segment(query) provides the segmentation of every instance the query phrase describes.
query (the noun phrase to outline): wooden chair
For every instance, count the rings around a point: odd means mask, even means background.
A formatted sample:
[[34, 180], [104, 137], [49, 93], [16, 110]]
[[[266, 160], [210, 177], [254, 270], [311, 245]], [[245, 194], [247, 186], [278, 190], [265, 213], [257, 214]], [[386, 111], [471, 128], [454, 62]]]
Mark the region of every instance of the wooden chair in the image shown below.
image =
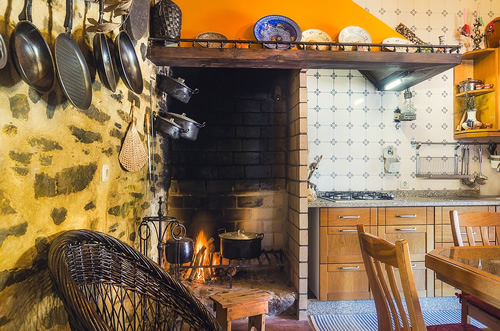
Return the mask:
[[56, 290], [64, 303], [72, 330], [221, 330], [220, 326], [214, 317], [202, 303], [189, 292], [187, 288], [177, 281], [154, 262], [126, 244], [108, 235], [90, 230], [73, 230], [64, 233], [55, 239], [49, 250], [49, 270]]
[[[477, 212], [463, 213], [459, 215], [457, 209], [450, 211], [450, 218], [453, 238], [455, 246], [464, 246], [462, 235], [466, 235], [469, 246], [476, 246], [476, 237], [479, 236], [481, 245], [500, 245], [500, 213], [490, 212]], [[460, 298], [462, 306], [462, 322], [465, 323], [469, 320], [469, 316], [479, 321], [488, 327], [494, 330], [500, 330], [500, 309], [496, 308], [469, 294], [464, 293], [456, 295]], [[462, 228], [466, 229], [462, 233]], [[475, 231], [478, 231], [477, 236]]]
[[[426, 326], [424, 320], [418, 297], [411, 265], [408, 242], [403, 239], [398, 241], [394, 244], [369, 233], [365, 233], [363, 224], [357, 226], [360, 245], [365, 266], [376, 307], [379, 331], [408, 330], [416, 331], [429, 330], [436, 331], [481, 330], [474, 326], [462, 323]], [[406, 305], [406, 311], [396, 280], [395, 269], [399, 270], [399, 277]]]

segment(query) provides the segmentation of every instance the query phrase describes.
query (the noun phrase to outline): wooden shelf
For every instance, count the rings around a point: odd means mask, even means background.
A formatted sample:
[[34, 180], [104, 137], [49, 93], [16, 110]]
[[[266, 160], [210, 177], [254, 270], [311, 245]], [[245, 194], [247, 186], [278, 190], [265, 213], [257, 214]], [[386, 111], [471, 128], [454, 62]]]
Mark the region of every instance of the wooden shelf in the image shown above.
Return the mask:
[[[380, 90], [388, 90], [401, 91], [458, 65], [462, 60], [461, 54], [451, 53], [418, 53], [367, 51], [340, 51], [305, 49], [268, 49], [246, 48], [212, 48], [190, 47], [167, 47], [150, 43], [146, 57], [159, 66], [184, 67], [242, 68], [281, 69], [353, 69], [358, 70]], [[401, 84], [390, 89], [385, 89], [388, 83], [399, 78], [403, 80]]]
[[[495, 89], [493, 88], [489, 89], [484, 89], [474, 90], [468, 91], [469, 95], [472, 96], [476, 96], [483, 95], [488, 93], [495, 92]], [[461, 92], [456, 94], [456, 97], [464, 97], [466, 94], [466, 92]]]
[[457, 139], [477, 138], [486, 137], [500, 137], [500, 131], [496, 130], [488, 129], [477, 129], [475, 130], [471, 130], [455, 131], [454, 135], [456, 140]]

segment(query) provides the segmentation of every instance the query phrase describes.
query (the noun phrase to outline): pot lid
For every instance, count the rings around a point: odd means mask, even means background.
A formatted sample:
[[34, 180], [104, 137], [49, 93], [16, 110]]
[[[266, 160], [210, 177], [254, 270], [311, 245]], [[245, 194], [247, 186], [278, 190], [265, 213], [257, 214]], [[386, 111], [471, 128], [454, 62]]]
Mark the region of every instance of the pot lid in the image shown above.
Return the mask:
[[184, 115], [187, 115], [184, 113], [180, 114], [169, 112], [168, 111], [167, 115], [173, 117], [190, 122], [191, 122], [198, 126], [198, 125], [202, 125], [194, 120]]
[[174, 118], [164, 118], [159, 115], [157, 115], [158, 118], [162, 120], [167, 122], [173, 126], [178, 128], [181, 129], [183, 128], [178, 124], [175, 122]]
[[261, 239], [263, 238], [263, 234], [254, 233], [250, 232], [246, 232], [243, 230], [239, 230], [235, 232], [229, 232], [221, 233], [220, 232], [219, 237], [224, 239], [241, 240], [246, 240]]

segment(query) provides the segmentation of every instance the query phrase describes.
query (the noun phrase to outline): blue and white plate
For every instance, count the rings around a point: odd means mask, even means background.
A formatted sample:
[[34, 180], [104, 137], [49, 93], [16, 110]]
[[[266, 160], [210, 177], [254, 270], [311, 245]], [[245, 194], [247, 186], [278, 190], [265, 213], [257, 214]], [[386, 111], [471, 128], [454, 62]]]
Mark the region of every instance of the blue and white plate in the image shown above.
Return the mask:
[[[287, 17], [279, 15], [270, 15], [261, 18], [254, 24], [254, 36], [259, 41], [301, 41], [302, 32], [299, 26], [291, 19]], [[277, 45], [275, 44], [264, 44], [265, 47], [272, 48], [285, 49], [290, 48], [290, 45], [282, 44]]]

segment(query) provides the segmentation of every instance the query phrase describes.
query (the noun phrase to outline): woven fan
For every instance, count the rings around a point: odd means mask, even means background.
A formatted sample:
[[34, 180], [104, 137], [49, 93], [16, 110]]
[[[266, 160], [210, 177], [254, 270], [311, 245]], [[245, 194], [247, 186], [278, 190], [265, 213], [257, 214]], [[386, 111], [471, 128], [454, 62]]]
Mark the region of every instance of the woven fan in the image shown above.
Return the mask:
[[134, 100], [131, 107], [131, 114], [132, 119], [130, 124], [129, 129], [126, 135], [121, 149], [119, 155], [119, 160], [122, 166], [127, 170], [131, 172], [135, 172], [140, 170], [147, 162], [148, 157], [142, 142], [135, 125], [134, 112]]

